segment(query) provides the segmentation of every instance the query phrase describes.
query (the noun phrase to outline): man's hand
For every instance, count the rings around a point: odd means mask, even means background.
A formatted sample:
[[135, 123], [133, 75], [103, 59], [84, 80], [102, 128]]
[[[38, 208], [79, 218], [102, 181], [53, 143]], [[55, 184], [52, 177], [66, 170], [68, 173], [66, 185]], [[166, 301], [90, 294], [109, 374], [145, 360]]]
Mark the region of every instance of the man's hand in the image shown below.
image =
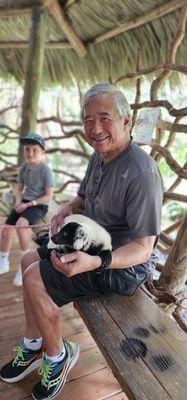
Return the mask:
[[51, 260], [54, 268], [55, 268], [59, 271], [65, 274], [66, 276], [71, 277], [77, 274], [93, 270], [97, 268], [101, 265], [101, 260], [99, 256], [92, 256], [86, 253], [80, 251], [76, 251], [72, 253], [61, 256], [55, 251], [53, 250], [51, 254]]
[[17, 213], [20, 213], [24, 211], [27, 207], [27, 203], [21, 203], [17, 204], [14, 208]]
[[62, 209], [57, 215], [53, 216], [52, 220], [51, 221], [51, 231], [52, 235], [56, 234], [58, 231], [59, 226], [61, 228], [64, 224], [64, 218], [75, 213], [79, 213], [83, 211], [84, 207], [84, 199], [78, 195], [74, 197], [74, 199], [64, 205]]
[[73, 214], [72, 207], [68, 204], [63, 207], [63, 208], [58, 214], [54, 215], [51, 221], [51, 234], [53, 235], [57, 233], [58, 231], [58, 227], [62, 227], [63, 226], [65, 217], [66, 217]]

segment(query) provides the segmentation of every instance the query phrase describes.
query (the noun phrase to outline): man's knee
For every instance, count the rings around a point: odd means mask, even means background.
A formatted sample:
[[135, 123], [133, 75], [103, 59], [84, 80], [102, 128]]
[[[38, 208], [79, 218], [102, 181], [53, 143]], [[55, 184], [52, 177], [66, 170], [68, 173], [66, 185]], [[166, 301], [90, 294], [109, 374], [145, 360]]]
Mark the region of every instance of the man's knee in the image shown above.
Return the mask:
[[41, 285], [40, 282], [42, 283], [42, 281], [39, 269], [39, 263], [40, 262], [36, 261], [31, 263], [30, 264], [26, 270], [23, 275], [23, 285], [27, 292], [31, 292], [36, 289]]
[[60, 316], [59, 315], [60, 311], [58, 306], [53, 301], [50, 296], [46, 296], [47, 292], [40, 274], [39, 263], [40, 262], [34, 262], [27, 270], [23, 276], [23, 285], [25, 292], [28, 296], [30, 300], [31, 303], [41, 307], [42, 308], [44, 313], [46, 312], [47, 314], [48, 320], [50, 320], [55, 324], [56, 319]]
[[40, 260], [40, 258], [38, 254], [37, 250], [33, 250], [29, 251], [25, 254], [23, 256], [21, 260], [22, 275], [25, 271], [26, 271], [29, 266], [35, 262]]

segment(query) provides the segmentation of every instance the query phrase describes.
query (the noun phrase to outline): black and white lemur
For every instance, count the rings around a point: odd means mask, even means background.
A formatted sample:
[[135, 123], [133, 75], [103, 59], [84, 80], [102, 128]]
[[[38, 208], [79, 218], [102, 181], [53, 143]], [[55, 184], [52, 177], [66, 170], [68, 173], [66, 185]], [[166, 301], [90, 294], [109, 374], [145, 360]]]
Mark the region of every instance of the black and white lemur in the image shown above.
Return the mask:
[[69, 253], [75, 251], [82, 251], [87, 253], [91, 255], [97, 255], [101, 257], [102, 264], [101, 268], [107, 268], [111, 261], [111, 253], [112, 247], [110, 234], [100, 225], [93, 220], [83, 215], [79, 214], [73, 214], [64, 218], [64, 224], [62, 228], [55, 234], [51, 236], [47, 245], [50, 254], [52, 250], [55, 250], [61, 254]]

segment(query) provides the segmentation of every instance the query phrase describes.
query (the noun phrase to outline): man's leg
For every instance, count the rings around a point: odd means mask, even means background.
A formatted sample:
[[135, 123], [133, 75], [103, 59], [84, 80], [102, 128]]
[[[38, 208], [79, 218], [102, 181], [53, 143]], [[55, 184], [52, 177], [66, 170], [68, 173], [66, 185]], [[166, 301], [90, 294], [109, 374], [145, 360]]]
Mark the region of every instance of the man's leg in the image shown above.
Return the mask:
[[[24, 282], [23, 288], [24, 292], [24, 303], [26, 319], [26, 336], [32, 338], [37, 337], [39, 331], [44, 340], [46, 351], [49, 356], [53, 356], [59, 354], [61, 351], [62, 346], [61, 327], [61, 323], [60, 310], [50, 297], [47, 292], [43, 283], [40, 273], [39, 266], [39, 262], [35, 262], [28, 268], [24, 274], [23, 280]], [[35, 321], [35, 324], [32, 323]]]
[[[4, 381], [12, 383], [19, 381], [22, 379], [35, 369], [39, 367], [41, 363], [42, 359], [42, 355], [43, 349], [42, 350], [43, 339], [41, 338], [34, 319], [31, 308], [29, 306], [29, 301], [25, 300], [26, 294], [24, 294], [25, 312], [25, 317], [27, 322], [28, 320], [31, 327], [32, 325], [32, 330], [30, 336], [27, 337], [27, 333], [24, 338], [19, 345], [15, 347], [15, 351], [17, 352], [17, 356], [10, 362], [1, 369], [0, 376]], [[23, 271], [25, 271], [34, 262], [35, 262], [41, 259], [36, 249], [32, 251], [27, 253], [23, 258]]]
[[[28, 268], [28, 260], [25, 255], [23, 262], [25, 270], [23, 279], [24, 283], [24, 301], [26, 320], [26, 337], [32, 341], [32, 342], [41, 335], [44, 341], [45, 352], [43, 358], [42, 368], [43, 376], [40, 382], [34, 387], [32, 395], [35, 400], [53, 399], [59, 394], [65, 383], [69, 371], [73, 366], [77, 360], [79, 353], [79, 345], [75, 342], [62, 341], [61, 334], [61, 325], [60, 310], [47, 293], [40, 274], [39, 263], [37, 260]], [[1, 369], [1, 378], [8, 382], [15, 382], [21, 379], [38, 366], [38, 361], [41, 361], [41, 352], [39, 349], [38, 353], [29, 351], [22, 345], [16, 359], [11, 362]], [[28, 353], [29, 365], [25, 367], [25, 360]], [[34, 253], [31, 259], [38, 257]], [[16, 377], [11, 378], [12, 373], [14, 376], [16, 370]], [[34, 362], [33, 359], [33, 352], [34, 354]], [[24, 367], [22, 365], [24, 361]]]
[[[25, 314], [26, 327], [25, 334], [26, 338], [35, 339], [40, 337], [41, 336], [37, 326], [35, 322], [35, 320], [31, 307], [30, 301], [28, 300], [28, 296], [24, 287], [23, 288], [23, 298]], [[32, 264], [40, 261], [40, 257], [36, 249], [32, 251], [30, 251], [24, 255], [21, 261], [22, 274], [24, 275], [28, 269], [32, 266]]]
[[[61, 317], [59, 308], [50, 297], [47, 292], [40, 274], [39, 262], [34, 262], [26, 271], [23, 278], [25, 306], [27, 316], [26, 325], [26, 335], [36, 337], [39, 331], [44, 341], [45, 351], [41, 368], [43, 375], [41, 380], [33, 389], [32, 395], [35, 400], [53, 399], [59, 394], [65, 384], [68, 372], [74, 365], [77, 360], [79, 353], [79, 343], [63, 341], [61, 335]], [[32, 316], [34, 316], [35, 326], [33, 326]]]

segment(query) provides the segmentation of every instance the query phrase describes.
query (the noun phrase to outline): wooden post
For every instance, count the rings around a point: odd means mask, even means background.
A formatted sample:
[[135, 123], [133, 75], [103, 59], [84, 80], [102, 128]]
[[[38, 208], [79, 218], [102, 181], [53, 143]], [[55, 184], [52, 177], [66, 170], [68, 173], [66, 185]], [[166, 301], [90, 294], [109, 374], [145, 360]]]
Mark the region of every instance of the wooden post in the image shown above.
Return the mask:
[[[20, 138], [25, 136], [28, 132], [36, 130], [37, 116], [38, 104], [40, 88], [42, 72], [42, 68], [44, 55], [44, 43], [45, 39], [44, 28], [44, 9], [40, 6], [33, 6], [32, 10], [31, 21], [29, 44], [27, 59], [26, 72], [24, 92], [23, 98], [22, 109], [22, 122], [20, 130]], [[19, 149], [18, 161], [19, 165], [23, 160], [23, 150], [21, 145]]]
[[187, 267], [186, 269], [187, 263], [187, 216], [186, 214], [180, 228], [175, 242], [173, 247], [170, 253], [167, 261], [158, 281], [156, 286], [163, 287], [172, 294], [176, 294], [183, 290], [185, 283], [187, 279]]

